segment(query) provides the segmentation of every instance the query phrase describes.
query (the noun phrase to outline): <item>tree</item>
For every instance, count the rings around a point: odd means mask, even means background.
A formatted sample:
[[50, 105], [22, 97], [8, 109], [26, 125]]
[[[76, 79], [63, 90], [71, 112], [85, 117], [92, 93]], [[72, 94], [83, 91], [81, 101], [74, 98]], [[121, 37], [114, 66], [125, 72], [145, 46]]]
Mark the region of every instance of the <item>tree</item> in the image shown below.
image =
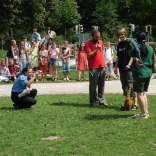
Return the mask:
[[[103, 39], [108, 39], [108, 38], [110, 39], [115, 35], [116, 37], [116, 33], [119, 27], [121, 27], [121, 25], [123, 25], [120, 21], [119, 23], [116, 7], [115, 8], [114, 3], [110, 2], [105, 2], [107, 1], [103, 0], [98, 3], [97, 2], [96, 9], [93, 13], [93, 17], [94, 17], [91, 21], [93, 22], [91, 23], [96, 23], [96, 24], [101, 27], [100, 28], [101, 34], [105, 34]], [[107, 36], [106, 38], [106, 36], [107, 34]]]
[[19, 7], [21, 3], [21, 0], [16, 0], [12, 1], [8, 0], [2, 0], [4, 1], [0, 1], [0, 7], [1, 5], [0, 14], [0, 22], [1, 20], [0, 31], [1, 33], [8, 34], [8, 32], [11, 26], [15, 26], [17, 24], [15, 23], [19, 23], [21, 22], [20, 18], [17, 18], [18, 13], [20, 13]]

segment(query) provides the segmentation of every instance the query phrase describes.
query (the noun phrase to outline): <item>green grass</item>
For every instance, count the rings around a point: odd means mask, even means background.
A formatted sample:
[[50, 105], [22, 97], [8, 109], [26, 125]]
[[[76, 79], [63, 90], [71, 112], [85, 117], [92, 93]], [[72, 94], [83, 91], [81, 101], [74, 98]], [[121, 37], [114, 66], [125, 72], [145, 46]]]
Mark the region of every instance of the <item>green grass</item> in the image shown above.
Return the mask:
[[6, 57], [7, 50], [0, 50], [0, 61]]
[[[88, 94], [68, 95], [43, 95], [37, 96], [38, 103], [31, 109], [17, 111], [12, 109], [12, 103], [9, 97], [1, 97], [0, 112], [0, 156], [156, 156], [156, 125], [155, 127], [156, 116], [155, 112], [156, 108], [155, 104], [156, 98], [154, 95], [148, 95], [150, 117], [147, 119], [133, 119], [129, 118], [140, 111], [119, 111], [118, 107], [123, 103], [124, 99], [123, 95], [119, 94], [107, 94], [106, 97], [109, 104], [108, 108], [103, 107], [93, 108], [89, 107]], [[44, 140], [41, 138], [46, 138], [50, 136], [59, 138], [48, 140]]]

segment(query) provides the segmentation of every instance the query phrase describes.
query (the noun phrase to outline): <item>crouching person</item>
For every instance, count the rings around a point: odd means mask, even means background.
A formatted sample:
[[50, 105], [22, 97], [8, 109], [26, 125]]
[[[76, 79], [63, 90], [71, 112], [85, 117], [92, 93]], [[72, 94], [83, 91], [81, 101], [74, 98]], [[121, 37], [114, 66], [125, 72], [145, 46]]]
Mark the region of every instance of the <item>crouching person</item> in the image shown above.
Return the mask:
[[38, 77], [39, 71], [38, 71], [34, 74], [33, 75], [33, 71], [31, 67], [25, 67], [22, 71], [22, 73], [15, 81], [12, 88], [11, 95], [11, 100], [12, 100], [14, 104], [13, 105], [15, 109], [19, 109], [32, 108], [30, 107], [38, 102], [36, 100], [35, 97], [37, 94], [37, 90], [32, 87], [32, 83], [36, 77], [37, 75]]

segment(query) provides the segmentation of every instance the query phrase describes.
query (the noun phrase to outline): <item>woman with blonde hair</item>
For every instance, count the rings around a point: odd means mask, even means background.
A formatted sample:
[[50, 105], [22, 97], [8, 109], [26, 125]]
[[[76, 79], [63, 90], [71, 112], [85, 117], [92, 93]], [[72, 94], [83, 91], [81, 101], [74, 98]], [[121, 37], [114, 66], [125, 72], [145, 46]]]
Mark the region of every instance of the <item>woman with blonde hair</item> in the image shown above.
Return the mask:
[[62, 65], [63, 69], [64, 79], [62, 80], [67, 81], [69, 81], [69, 76], [68, 78], [70, 71], [70, 48], [68, 46], [68, 41], [65, 41], [61, 51]]
[[28, 58], [27, 51], [29, 51], [25, 48], [25, 44], [22, 40], [19, 45], [19, 50], [18, 55], [19, 59], [20, 71], [21, 73], [24, 67], [25, 68], [28, 62]]

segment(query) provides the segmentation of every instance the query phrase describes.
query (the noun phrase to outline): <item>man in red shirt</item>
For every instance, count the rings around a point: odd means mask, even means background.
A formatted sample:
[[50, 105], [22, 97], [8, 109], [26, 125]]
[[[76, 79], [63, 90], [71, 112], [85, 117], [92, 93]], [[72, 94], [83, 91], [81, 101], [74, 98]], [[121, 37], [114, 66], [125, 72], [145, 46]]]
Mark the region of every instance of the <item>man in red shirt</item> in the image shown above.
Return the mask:
[[[92, 33], [92, 39], [88, 41], [87, 42], [85, 46], [85, 50], [87, 54], [88, 63], [89, 71], [89, 86], [90, 104], [91, 106], [95, 107], [99, 105], [108, 106], [108, 105], [105, 100], [104, 95], [105, 77], [105, 68], [106, 66], [104, 56], [104, 44], [100, 39], [100, 32], [97, 30], [93, 30]], [[98, 93], [97, 95], [96, 89], [98, 85]]]

